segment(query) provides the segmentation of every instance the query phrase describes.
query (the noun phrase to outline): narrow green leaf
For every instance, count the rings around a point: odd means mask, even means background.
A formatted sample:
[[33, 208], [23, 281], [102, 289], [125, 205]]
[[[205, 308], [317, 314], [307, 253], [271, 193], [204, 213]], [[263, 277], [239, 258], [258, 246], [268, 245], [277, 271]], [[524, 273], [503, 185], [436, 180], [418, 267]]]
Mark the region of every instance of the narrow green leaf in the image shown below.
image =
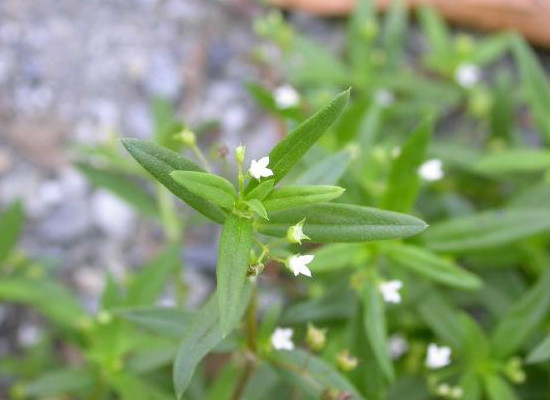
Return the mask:
[[253, 229], [252, 220], [232, 214], [227, 217], [222, 230], [219, 246], [217, 268], [217, 293], [219, 304], [221, 328], [223, 332], [228, 333], [239, 321], [240, 316], [238, 312], [240, 305], [243, 301], [243, 292], [245, 287], [246, 275], [249, 264], [249, 255], [253, 239]]
[[378, 240], [402, 238], [415, 235], [425, 230], [427, 225], [422, 221], [414, 217], [403, 214], [371, 208], [352, 205], [323, 203], [315, 205], [270, 213], [270, 221], [262, 223], [259, 230], [268, 235], [283, 237], [288, 228], [305, 218], [304, 233], [311, 238], [312, 242], [322, 243], [327, 242], [365, 242]]
[[275, 182], [275, 181], [271, 179], [262, 182], [254, 189], [249, 192], [246, 196], [246, 199], [250, 200], [251, 199], [256, 199], [260, 201], [264, 200], [269, 194], [273, 189]]
[[170, 175], [176, 182], [194, 194], [223, 208], [230, 210], [233, 208], [237, 194], [235, 188], [230, 182], [223, 178], [214, 174], [192, 171], [173, 171]]
[[336, 185], [346, 172], [353, 158], [353, 149], [345, 149], [323, 158], [300, 174], [296, 180], [292, 183], [299, 185]]
[[[281, 180], [328, 128], [337, 120], [348, 101], [350, 89], [336, 96], [336, 97], [312, 116], [302, 123], [275, 147], [269, 154], [270, 160], [269, 168], [273, 171], [275, 183]], [[259, 184], [255, 179], [248, 185], [247, 192], [255, 188]]]
[[[220, 312], [218, 307], [219, 301], [216, 295], [212, 295], [210, 298], [193, 317], [185, 334], [180, 345], [175, 361], [173, 369], [173, 380], [177, 398], [181, 400], [183, 395], [189, 384], [196, 368], [199, 362], [222, 341], [225, 335], [221, 328], [220, 319]], [[250, 292], [249, 286], [244, 292], [240, 303], [236, 305], [235, 316], [235, 320], [239, 320], [248, 304]]]
[[171, 245], [142, 269], [138, 274], [134, 275], [128, 287], [127, 300], [127, 305], [133, 307], [153, 305], [164, 290], [168, 281], [175, 271], [180, 268], [180, 249], [179, 245]]
[[293, 385], [297, 386], [309, 397], [319, 399], [326, 389], [336, 389], [346, 394], [355, 400], [364, 400], [364, 398], [351, 383], [332, 366], [321, 359], [301, 349], [291, 351], [276, 351], [269, 360], [271, 364], [279, 373], [282, 379]]
[[438, 69], [442, 70], [447, 67], [451, 59], [451, 52], [453, 48], [451, 40], [451, 36], [445, 23], [442, 18], [435, 10], [432, 6], [424, 5], [419, 8], [419, 20], [423, 31], [427, 37], [431, 48], [430, 57], [430, 64]]
[[378, 364], [387, 380], [391, 382], [395, 379], [395, 374], [388, 349], [386, 320], [384, 302], [379, 292], [377, 284], [373, 276], [366, 283], [364, 287], [362, 296], [364, 316], [364, 326], [366, 334]]
[[409, 212], [414, 205], [420, 188], [419, 181], [418, 169], [424, 160], [433, 129], [433, 119], [427, 117], [405, 143], [398, 157], [392, 163], [386, 191], [381, 203], [383, 208], [400, 212]]
[[177, 308], [155, 307], [141, 307], [137, 308], [132, 308], [115, 310], [116, 314], [122, 318], [131, 321], [137, 325], [156, 333], [171, 337], [182, 338], [188, 329], [192, 315]]
[[158, 98], [154, 100], [152, 109], [153, 113], [154, 129], [154, 139], [156, 143], [173, 151], [178, 151], [184, 145], [181, 139], [176, 136], [183, 130], [183, 125], [176, 117], [171, 103], [167, 100]]
[[546, 362], [550, 360], [550, 335], [547, 334], [544, 340], [539, 343], [529, 354], [527, 358], [527, 363], [534, 364]]
[[96, 168], [88, 164], [80, 162], [76, 164], [78, 168], [92, 184], [98, 187], [103, 188], [111, 192], [130, 205], [143, 215], [148, 217], [159, 218], [159, 213], [157, 205], [152, 196], [144, 189], [132, 181], [132, 177], [126, 174], [119, 173], [112, 170]]
[[21, 385], [21, 391], [24, 396], [44, 398], [70, 394], [77, 392], [91, 390], [95, 383], [94, 374], [90, 371], [84, 369], [64, 368], [44, 373], [37, 378], [27, 383]]
[[281, 189], [276, 189], [265, 199], [263, 203], [266, 209], [271, 212], [323, 202], [327, 202], [339, 197], [344, 193], [345, 189], [336, 186], [318, 185], [309, 185], [307, 186], [288, 186]]
[[515, 393], [513, 388], [503, 379], [497, 375], [485, 375], [484, 378], [484, 382], [488, 399], [489, 400], [517, 400], [519, 399]]
[[489, 154], [478, 160], [473, 166], [473, 168], [484, 174], [492, 175], [522, 173], [530, 173], [543, 172], [550, 169], [550, 151], [535, 149], [512, 149], [504, 152]]
[[383, 249], [390, 260], [419, 274], [440, 283], [461, 289], [470, 290], [476, 290], [482, 287], [483, 283], [481, 279], [474, 274], [462, 268], [453, 262], [437, 255], [423, 248], [411, 245], [401, 244], [392, 244]]
[[193, 162], [172, 151], [150, 142], [127, 138], [122, 140], [123, 145], [136, 161], [157, 180], [167, 188], [175, 195], [184, 201], [193, 208], [207, 217], [218, 223], [222, 223], [225, 218], [225, 213], [216, 205], [192, 193], [177, 183], [170, 175], [174, 170], [205, 172]]
[[0, 217], [0, 268], [1, 270], [1, 265], [8, 257], [15, 247], [22, 231], [24, 223], [24, 214], [22, 204], [18, 201], [11, 204]]
[[385, 20], [383, 36], [384, 43], [388, 56], [388, 61], [391, 66], [396, 67], [401, 59], [406, 53], [404, 50], [405, 40], [407, 29], [407, 11], [403, 0], [397, 0], [392, 2], [389, 10], [386, 16]]
[[507, 315], [500, 321], [492, 336], [493, 351], [496, 356], [503, 359], [511, 355], [519, 349], [524, 343], [528, 339], [535, 333], [537, 328], [545, 318], [550, 308], [550, 269], [546, 269], [539, 279], [539, 281], [514, 304]]
[[532, 209], [550, 209], [550, 184], [544, 182], [528, 188], [517, 195], [511, 198], [507, 206], [509, 208]]
[[310, 265], [310, 269], [316, 274], [319, 273], [335, 271], [353, 266], [359, 265], [367, 259], [368, 255], [365, 246], [359, 243], [336, 243], [322, 246], [314, 251], [313, 254], [315, 257], [313, 261]]
[[511, 209], [509, 210], [499, 210], [486, 212], [475, 215], [448, 220], [431, 226], [424, 236], [427, 247], [432, 250], [442, 252], [464, 252], [499, 247], [544, 232], [550, 231], [550, 221], [547, 210], [533, 210]]
[[266, 208], [262, 202], [256, 199], [252, 199], [245, 201], [245, 202], [254, 213], [267, 220], [269, 220]]

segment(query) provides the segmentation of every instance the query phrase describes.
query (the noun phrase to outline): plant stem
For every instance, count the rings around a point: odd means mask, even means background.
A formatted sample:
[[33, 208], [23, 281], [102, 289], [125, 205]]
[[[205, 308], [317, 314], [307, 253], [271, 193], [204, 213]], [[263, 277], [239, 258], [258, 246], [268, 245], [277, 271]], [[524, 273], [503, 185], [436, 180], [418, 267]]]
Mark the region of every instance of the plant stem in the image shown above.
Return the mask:
[[203, 166], [206, 171], [211, 173], [212, 169], [207, 159], [199, 147], [195, 144], [191, 145], [192, 150]]

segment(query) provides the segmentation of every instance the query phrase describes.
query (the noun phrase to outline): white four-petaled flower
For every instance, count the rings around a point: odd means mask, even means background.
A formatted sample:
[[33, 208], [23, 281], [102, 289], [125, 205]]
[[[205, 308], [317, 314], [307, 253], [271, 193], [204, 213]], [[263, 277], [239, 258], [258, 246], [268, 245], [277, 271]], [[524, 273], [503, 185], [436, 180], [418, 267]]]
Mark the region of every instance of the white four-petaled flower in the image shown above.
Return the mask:
[[470, 63], [465, 63], [460, 65], [459, 65], [455, 72], [454, 78], [457, 83], [461, 86], [467, 89], [472, 87], [479, 81], [481, 73], [479, 68], [477, 65]]
[[259, 180], [263, 177], [268, 177], [273, 175], [273, 171], [267, 167], [270, 161], [268, 157], [264, 157], [259, 160], [252, 160], [250, 165], [249, 172], [252, 177]]
[[427, 181], [436, 181], [442, 179], [444, 175], [443, 166], [442, 161], [438, 159], [432, 159], [426, 161], [419, 167], [418, 172], [421, 178]]
[[286, 84], [274, 89], [273, 96], [276, 104], [279, 109], [286, 109], [294, 107], [298, 105], [300, 98], [298, 92], [291, 86]]
[[294, 343], [292, 342], [293, 330], [292, 328], [281, 328], [277, 327], [273, 333], [271, 337], [271, 342], [274, 349], [279, 350], [294, 350]]
[[426, 366], [431, 369], [438, 369], [446, 366], [450, 364], [451, 350], [448, 346], [443, 346], [439, 347], [438, 345], [432, 343], [428, 346], [426, 360]]
[[297, 254], [289, 257], [288, 262], [288, 266], [295, 276], [302, 274], [306, 276], [311, 277], [311, 272], [307, 266], [307, 264], [311, 263], [314, 259], [314, 255], [301, 255]]
[[392, 303], [401, 303], [401, 296], [399, 292], [403, 285], [401, 281], [397, 280], [391, 280], [393, 281], [381, 282], [379, 285], [379, 289], [385, 302]]

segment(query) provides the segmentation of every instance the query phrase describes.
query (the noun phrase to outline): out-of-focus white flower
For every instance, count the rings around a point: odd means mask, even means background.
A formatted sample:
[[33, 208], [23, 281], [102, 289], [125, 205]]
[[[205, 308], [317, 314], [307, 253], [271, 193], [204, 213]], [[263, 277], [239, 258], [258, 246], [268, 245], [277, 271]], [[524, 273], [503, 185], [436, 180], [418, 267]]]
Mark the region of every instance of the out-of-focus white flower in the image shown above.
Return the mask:
[[310, 238], [306, 235], [303, 232], [303, 226], [305, 222], [305, 218], [296, 224], [288, 228], [286, 237], [289, 242], [292, 243], [297, 243], [301, 244], [302, 239], [303, 240], [309, 240]]
[[450, 385], [446, 383], [441, 383], [443, 384], [438, 385], [436, 389], [436, 393], [440, 396], [446, 397], [450, 395], [451, 391], [451, 387]]
[[390, 357], [394, 360], [398, 359], [409, 350], [409, 345], [406, 339], [403, 335], [399, 334], [393, 334], [389, 339], [388, 344]]
[[443, 165], [441, 160], [437, 159], [432, 159], [426, 161], [419, 167], [418, 172], [421, 178], [427, 181], [436, 181], [442, 179], [444, 176]]
[[478, 66], [474, 64], [470, 63], [466, 63], [459, 65], [455, 72], [454, 78], [457, 83], [464, 88], [468, 89], [474, 86], [478, 82], [480, 78], [481, 72]]
[[376, 103], [383, 107], [387, 107], [393, 104], [395, 100], [395, 98], [394, 93], [387, 89], [380, 89], [375, 92], [374, 96]]
[[273, 171], [267, 167], [269, 163], [269, 157], [264, 157], [257, 161], [252, 159], [250, 166], [249, 172], [253, 178], [260, 180], [263, 177], [268, 177], [273, 175]]
[[307, 264], [311, 263], [314, 259], [314, 255], [302, 255], [296, 254], [298, 255], [293, 255], [288, 258], [287, 263], [289, 269], [291, 269], [295, 276], [302, 274], [306, 276], [311, 277], [312, 276], [311, 272], [307, 266]]
[[282, 109], [286, 109], [291, 108], [297, 106], [300, 100], [300, 97], [298, 93], [292, 86], [287, 84], [280, 86], [274, 90], [273, 95], [276, 104], [278, 108]]
[[450, 397], [454, 399], [459, 399], [463, 397], [464, 393], [463, 389], [461, 387], [457, 386], [458, 387], [453, 387], [451, 390]]
[[393, 281], [381, 282], [379, 285], [379, 289], [385, 302], [392, 303], [401, 303], [401, 296], [399, 292], [403, 285], [401, 281], [397, 280], [391, 280]]
[[392, 148], [390, 153], [391, 157], [395, 159], [396, 158], [400, 156], [402, 150], [401, 147], [397, 146], [396, 146]]
[[431, 369], [438, 369], [446, 366], [450, 364], [451, 350], [448, 346], [443, 346], [439, 347], [438, 345], [432, 343], [428, 347], [426, 359], [426, 366]]
[[104, 275], [103, 271], [95, 268], [85, 267], [78, 270], [74, 276], [75, 281], [78, 287], [82, 290], [89, 295], [97, 295], [101, 293], [104, 287]]
[[283, 328], [277, 327], [271, 337], [271, 343], [274, 349], [279, 350], [288, 350], [290, 351], [294, 349], [294, 343], [292, 342], [293, 330], [292, 328]]

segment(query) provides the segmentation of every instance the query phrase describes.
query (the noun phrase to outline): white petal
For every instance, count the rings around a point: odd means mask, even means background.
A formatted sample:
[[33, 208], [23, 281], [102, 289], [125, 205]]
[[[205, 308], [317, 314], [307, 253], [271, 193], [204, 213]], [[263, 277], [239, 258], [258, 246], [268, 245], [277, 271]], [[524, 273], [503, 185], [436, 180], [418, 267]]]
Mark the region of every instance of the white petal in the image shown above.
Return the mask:
[[313, 255], [304, 255], [299, 257], [301, 263], [306, 264], [308, 264], [312, 262], [315, 256]]
[[269, 161], [270, 161], [268, 156], [266, 156], [257, 161], [257, 164], [263, 168], [267, 167], [269, 165]]
[[312, 276], [311, 272], [307, 266], [304, 265], [300, 267], [300, 271], [299, 272], [304, 275], [310, 277]]

